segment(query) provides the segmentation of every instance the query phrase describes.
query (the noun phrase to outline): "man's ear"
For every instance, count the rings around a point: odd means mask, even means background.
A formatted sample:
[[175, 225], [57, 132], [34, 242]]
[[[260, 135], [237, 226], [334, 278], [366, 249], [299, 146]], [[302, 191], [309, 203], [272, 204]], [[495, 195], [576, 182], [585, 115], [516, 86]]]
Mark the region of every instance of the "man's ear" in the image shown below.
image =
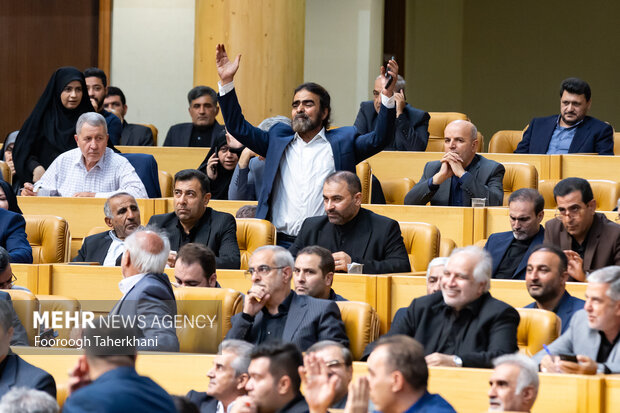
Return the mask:
[[112, 228], [113, 227], [111, 219], [112, 218], [106, 217], [105, 216], [104, 221], [109, 228]]
[[537, 395], [537, 393], [534, 388], [534, 387], [530, 385], [522, 389], [521, 394], [523, 399], [528, 401], [528, 404], [532, 404], [535, 399]]
[[354, 202], [356, 206], [361, 206], [362, 200], [362, 194], [361, 192], [357, 192], [353, 197], [354, 198]]
[[334, 272], [330, 272], [326, 274], [324, 278], [325, 282], [325, 285], [331, 287], [333, 283]]
[[78, 135], [76, 134], [75, 133], [74, 138], [76, 142], [77, 145], [78, 142]]
[[292, 382], [289, 376], [285, 375], [283, 375], [278, 381], [277, 386], [277, 390], [278, 394], [283, 395], [289, 392], [290, 389], [292, 385]]
[[236, 390], [243, 392], [245, 392], [245, 388], [247, 383], [249, 379], [249, 375], [247, 373], [243, 373], [236, 377]]
[[206, 193], [203, 198], [204, 206], [206, 207], [208, 204], [212, 196], [210, 192], [208, 193]]
[[209, 277], [208, 278], [208, 282], [207, 280], [208, 287], [215, 288], [217, 284], [217, 275], [218, 274], [214, 273]]

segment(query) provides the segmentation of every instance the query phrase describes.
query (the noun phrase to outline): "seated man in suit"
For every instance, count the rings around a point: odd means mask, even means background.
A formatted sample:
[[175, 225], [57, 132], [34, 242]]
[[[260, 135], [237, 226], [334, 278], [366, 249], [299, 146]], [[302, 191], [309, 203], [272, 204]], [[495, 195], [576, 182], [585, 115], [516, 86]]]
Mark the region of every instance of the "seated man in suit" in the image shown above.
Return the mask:
[[176, 256], [174, 271], [175, 279], [178, 286], [201, 287], [212, 287], [210, 288], [221, 287], [217, 281], [216, 266], [216, 258], [214, 253], [207, 246], [197, 243], [188, 243], [181, 247]]
[[544, 243], [559, 246], [565, 253], [569, 261], [569, 274], [573, 280], [586, 281], [586, 275], [591, 271], [611, 265], [620, 265], [620, 225], [606, 218], [604, 214], [596, 212], [596, 204], [591, 187], [588, 181], [581, 178], [572, 177], [561, 180], [554, 188], [554, 195], [557, 205], [556, 219], [548, 221], [545, 226], [545, 232]]
[[136, 231], [124, 240], [126, 248], [121, 263], [121, 270], [123, 278], [119, 284], [119, 288], [123, 294], [121, 298], [110, 312], [109, 316], [112, 320], [133, 319], [137, 321], [143, 320], [139, 325], [140, 330], [138, 336], [140, 340], [139, 350], [168, 351], [179, 351], [179, 344], [174, 324], [169, 321], [176, 316], [176, 300], [168, 276], [163, 272], [169, 255], [170, 245], [167, 237], [147, 229]]
[[[85, 355], [80, 356], [76, 365], [69, 374], [68, 395], [63, 407], [63, 412], [115, 412], [128, 411], [136, 413], [158, 412], [167, 413], [176, 411], [171, 396], [150, 378], [138, 375], [135, 369], [137, 350], [133, 339], [137, 332], [129, 327], [120, 326], [116, 328], [103, 326], [85, 329], [83, 337]], [[112, 345], [116, 342], [121, 345]]]
[[206, 392], [198, 392], [194, 390], [190, 390], [187, 394], [187, 398], [198, 407], [201, 413], [205, 413], [228, 412], [237, 398], [247, 394], [245, 387], [249, 378], [248, 373], [248, 367], [250, 363], [250, 355], [254, 346], [244, 341], [243, 340], [223, 340], [219, 346], [218, 355], [214, 358], [212, 368], [208, 371], [209, 383]]
[[165, 140], [163, 146], [192, 147], [210, 147], [212, 142], [212, 138], [224, 133], [224, 126], [219, 124], [215, 119], [219, 111], [217, 98], [217, 94], [212, 88], [205, 86], [196, 86], [190, 90], [187, 96], [189, 107], [188, 109], [192, 122], [176, 124], [170, 127]]
[[441, 160], [428, 162], [424, 168], [423, 176], [405, 197], [404, 203], [408, 205], [425, 205], [430, 201], [431, 205], [448, 206], [471, 206], [471, 198], [486, 198], [486, 206], [501, 206], [503, 202], [503, 180], [505, 169], [503, 165], [477, 154], [478, 141], [477, 136], [477, 129], [473, 123], [463, 120], [456, 120], [447, 125], [444, 132], [445, 139], [444, 148], [445, 153]]
[[[405, 99], [405, 87], [406, 83], [403, 77], [399, 75], [396, 81], [394, 97], [396, 102], [396, 119], [393, 140], [384, 150], [409, 151], [425, 151], [429, 139], [428, 127], [430, 116], [427, 112], [415, 108], [408, 104]], [[361, 103], [354, 125], [360, 134], [367, 134], [375, 129], [377, 117], [381, 107], [381, 100], [380, 95], [385, 86], [387, 79], [384, 75], [379, 75], [375, 81], [372, 101], [366, 101]]]
[[122, 124], [122, 131], [119, 145], [150, 146], [154, 146], [153, 131], [148, 127], [143, 125], [127, 123], [125, 116], [128, 108], [126, 104], [126, 99], [124, 94], [120, 88], [109, 85], [104, 102], [104, 108], [118, 116], [121, 120]]
[[140, 227], [140, 210], [134, 197], [128, 193], [122, 192], [113, 195], [107, 199], [104, 205], [105, 223], [112, 230], [96, 234], [91, 235], [85, 238], [77, 256], [72, 260], [75, 262], [99, 262], [99, 264], [106, 266], [119, 266], [122, 255], [125, 249], [124, 242], [125, 238], [130, 235]]
[[339, 309], [335, 302], [313, 298], [307, 295], [299, 295], [291, 290], [291, 280], [293, 273], [294, 261], [290, 253], [282, 247], [268, 245], [256, 249], [250, 258], [247, 272], [251, 278], [252, 285], [245, 298], [242, 312], [233, 316], [231, 320], [232, 327], [227, 334], [226, 338], [240, 339], [256, 344], [272, 340], [280, 340], [294, 343], [303, 351], [318, 341], [327, 339], [339, 342], [346, 346], [350, 344], [346, 334]]
[[[233, 78], [239, 67], [239, 55], [234, 61], [230, 61], [223, 45], [219, 44], [216, 51], [216, 62], [220, 83], [219, 100], [227, 128], [234, 137], [258, 154], [266, 158], [256, 217], [262, 219], [270, 218], [278, 233], [277, 244], [288, 248], [293, 243], [305, 218], [324, 214], [322, 203], [322, 190], [324, 179], [331, 173], [338, 170], [355, 171], [356, 164], [384, 149], [391, 139], [395, 116], [393, 92], [395, 82], [382, 91], [382, 105], [374, 132], [361, 136], [354, 127], [347, 127], [328, 130], [331, 107], [329, 93], [321, 86], [315, 83], [304, 83], [295, 90], [292, 105], [292, 129], [279, 123], [266, 132], [254, 127], [244, 120], [235, 92]], [[387, 69], [381, 69], [394, 77], [398, 75], [398, 66], [394, 60], [390, 60]]]
[[524, 279], [527, 260], [534, 247], [542, 243], [544, 236], [544, 229], [540, 224], [544, 216], [544, 199], [537, 190], [529, 188], [521, 188], [511, 194], [508, 200], [509, 214], [509, 219], [512, 230], [507, 232], [495, 233], [490, 235], [484, 248], [490, 253], [493, 259], [493, 269], [492, 278], [511, 279]]
[[339, 171], [331, 174], [326, 178], [323, 188], [324, 209], [327, 215], [308, 218], [304, 221], [298, 236], [290, 250], [294, 256], [299, 250], [308, 245], [318, 245], [328, 249], [333, 253], [336, 271], [348, 272], [351, 264], [363, 264], [363, 272], [369, 274], [379, 274], [411, 271], [410, 263], [398, 222], [365, 209], [361, 208], [361, 184], [357, 175], [348, 171]]
[[295, 292], [300, 295], [308, 295], [315, 298], [326, 299], [336, 301], [348, 301], [339, 295], [331, 288], [333, 281], [335, 266], [334, 259], [331, 252], [325, 248], [315, 245], [311, 245], [303, 248], [297, 255], [294, 268], [294, 280]]
[[568, 261], [565, 254], [555, 245], [543, 244], [534, 248], [528, 260], [525, 279], [528, 292], [536, 301], [524, 307], [527, 308], [537, 308], [555, 312], [561, 320], [561, 332], [564, 333], [568, 328], [571, 319], [574, 313], [584, 308], [584, 301], [569, 294], [566, 288]]
[[494, 370], [489, 381], [490, 388], [488, 392], [489, 402], [489, 411], [530, 412], [538, 393], [539, 386], [538, 369], [536, 364], [527, 356], [520, 354], [512, 354], [499, 357], [493, 361], [494, 366]]
[[92, 67], [85, 69], [84, 74], [85, 80], [89, 97], [94, 110], [105, 118], [110, 139], [113, 145], [118, 145], [120, 141], [122, 126], [120, 118], [104, 109], [104, 100], [107, 93], [107, 77], [104, 71], [98, 68]]
[[[450, 256], [440, 281], [441, 292], [417, 298], [412, 301], [405, 315], [397, 323], [393, 323], [387, 335], [405, 334], [418, 340], [424, 347], [428, 366], [471, 367], [490, 368], [495, 357], [517, 351], [517, 329], [520, 318], [518, 312], [511, 306], [492, 297], [489, 292], [492, 261], [488, 252], [474, 246], [455, 249]], [[366, 357], [374, 347], [374, 343], [370, 343], [365, 350]]]
[[19, 356], [10, 351], [11, 340], [14, 333], [13, 323], [14, 311], [10, 300], [6, 300], [0, 299], [0, 365], [2, 365], [0, 372], [0, 397], [14, 387], [23, 387], [32, 388], [44, 391], [55, 398], [56, 396], [56, 387], [55, 382], [51, 375], [44, 371], [26, 362]]
[[614, 143], [612, 126], [593, 117], [587, 116], [591, 103], [591, 89], [587, 82], [577, 78], [567, 78], [562, 82], [560, 90], [560, 115], [554, 115], [546, 117], [533, 119], [523, 134], [523, 138], [516, 148], [515, 153], [545, 154], [590, 153], [597, 153], [601, 155], [614, 155]]
[[28, 241], [26, 232], [25, 231], [26, 225], [24, 217], [20, 214], [16, 213], [0, 208], [0, 246], [8, 251], [10, 257], [10, 261], [14, 263], [22, 263], [33, 264], [32, 249]]
[[353, 378], [353, 358], [350, 350], [339, 343], [329, 340], [325, 340], [316, 343], [307, 350], [306, 354], [314, 356], [318, 362], [323, 363], [326, 369], [326, 372], [330, 377], [334, 375], [338, 377], [335, 387], [333, 400], [329, 407], [331, 409], [344, 409], [347, 402], [349, 384]]
[[148, 198], [145, 187], [128, 160], [107, 147], [108, 141], [108, 132], [106, 122], [102, 115], [92, 112], [87, 112], [80, 116], [76, 124], [76, 131], [75, 140], [78, 147], [65, 152], [55, 159], [36, 184], [25, 183], [21, 195], [26, 196], [96, 197], [101, 198], [106, 198], [118, 192], [126, 192], [137, 198]]
[[[586, 291], [586, 303], [584, 309], [577, 312], [573, 315], [568, 330], [547, 347], [551, 356], [543, 349], [532, 358], [540, 365], [542, 372], [579, 374], [620, 374], [620, 266], [610, 266], [595, 271], [589, 275]], [[560, 359], [562, 354], [571, 354], [576, 355], [577, 362]]]
[[240, 269], [240, 252], [236, 235], [236, 222], [234, 217], [227, 213], [216, 211], [207, 206], [211, 197], [209, 182], [207, 176], [202, 172], [191, 169], [178, 171], [174, 178], [174, 212], [152, 216], [147, 224], [157, 226], [168, 234], [173, 252], [167, 263], [173, 268], [175, 263], [175, 253], [184, 245], [188, 243], [201, 243], [209, 247], [216, 256], [216, 262], [217, 268], [226, 269]]

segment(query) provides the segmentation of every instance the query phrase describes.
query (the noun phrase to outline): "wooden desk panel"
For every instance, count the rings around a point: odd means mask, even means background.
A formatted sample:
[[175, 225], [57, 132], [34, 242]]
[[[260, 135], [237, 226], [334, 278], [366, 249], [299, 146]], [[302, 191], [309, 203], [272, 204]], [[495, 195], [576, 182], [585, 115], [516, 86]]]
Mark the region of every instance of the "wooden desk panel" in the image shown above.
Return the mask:
[[123, 153], [142, 153], [154, 155], [158, 165], [158, 169], [170, 173], [173, 177], [179, 171], [185, 169], [194, 169], [198, 168], [205, 158], [210, 148], [183, 147], [143, 146], [116, 146]]
[[27, 288], [34, 294], [38, 294], [39, 282], [39, 266], [35, 264], [20, 264], [14, 263], [10, 265], [13, 272], [17, 279], [15, 285]]
[[620, 169], [620, 156], [579, 155], [562, 155], [561, 168], [561, 173], [560, 178], [575, 177], [581, 177], [585, 179], [606, 179], [616, 181], [618, 180], [618, 172]]
[[605, 386], [603, 394], [603, 398], [604, 410], [601, 410], [607, 413], [612, 413], [617, 412], [618, 408], [620, 405], [620, 374], [613, 375], [605, 375]]

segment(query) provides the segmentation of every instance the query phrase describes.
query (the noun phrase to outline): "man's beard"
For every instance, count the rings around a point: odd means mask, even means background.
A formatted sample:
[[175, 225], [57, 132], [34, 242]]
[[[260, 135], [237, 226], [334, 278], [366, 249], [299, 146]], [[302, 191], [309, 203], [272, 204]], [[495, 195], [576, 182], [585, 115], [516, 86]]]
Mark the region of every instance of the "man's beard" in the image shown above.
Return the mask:
[[300, 133], [305, 133], [316, 129], [319, 125], [320, 120], [318, 118], [315, 123], [308, 115], [304, 114], [298, 114], [293, 118], [292, 123], [292, 127], [295, 132]]

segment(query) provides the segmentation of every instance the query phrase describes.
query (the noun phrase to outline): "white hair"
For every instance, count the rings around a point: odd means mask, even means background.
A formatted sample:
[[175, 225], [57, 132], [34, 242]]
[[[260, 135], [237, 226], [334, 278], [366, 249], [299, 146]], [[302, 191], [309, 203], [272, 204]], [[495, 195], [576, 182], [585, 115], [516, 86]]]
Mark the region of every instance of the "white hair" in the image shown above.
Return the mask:
[[251, 359], [250, 355], [255, 346], [243, 340], [233, 339], [222, 340], [219, 346], [219, 355], [224, 351], [229, 351], [235, 354], [235, 359], [231, 362], [231, 366], [235, 371], [235, 376], [237, 377], [248, 372], [248, 369]]
[[273, 258], [274, 266], [281, 267], [290, 267], [292, 270], [294, 267], [294, 259], [290, 252], [286, 249], [280, 246], [274, 245], [266, 245], [256, 249], [253, 254], [253, 255], [261, 251], [268, 250], [273, 251]]
[[105, 119], [101, 114], [94, 112], [86, 112], [81, 115], [78, 119], [76, 125], [76, 134], [79, 135], [84, 124], [87, 123], [92, 126], [99, 127], [103, 127], [106, 136], [108, 132], [107, 123]]
[[473, 271], [473, 276], [476, 281], [486, 283], [485, 292], [489, 291], [492, 272], [492, 257], [487, 251], [477, 246], [470, 246], [454, 249], [450, 255], [450, 259], [454, 256], [461, 253], [466, 254], [475, 259], [476, 259], [476, 264]]
[[58, 413], [59, 407], [55, 399], [47, 393], [39, 390], [22, 387], [14, 387], [4, 394], [0, 400], [0, 412], [5, 413]]
[[426, 277], [427, 281], [430, 276], [431, 270], [434, 267], [441, 266], [445, 266], [449, 259], [448, 257], [435, 257], [434, 259], [430, 261], [427, 268]]
[[[137, 230], [125, 239], [125, 244], [126, 252], [129, 252], [132, 263], [141, 273], [163, 273], [166, 265], [170, 250], [170, 243], [168, 237], [152, 227], [148, 227]], [[141, 235], [145, 233], [153, 233], [161, 239], [164, 247], [156, 253], [149, 251], [148, 239]]]
[[620, 266], [609, 266], [597, 270], [593, 272], [588, 276], [587, 281], [594, 283], [602, 283], [609, 284], [609, 287], [606, 293], [613, 301], [620, 301]]
[[282, 123], [286, 125], [291, 126], [291, 119], [287, 117], [279, 115], [276, 116], [267, 118], [262, 121], [258, 126], [258, 128], [262, 130], [267, 132], [272, 127], [278, 123]]
[[523, 389], [529, 386], [533, 386], [537, 393], [539, 387], [538, 366], [533, 360], [526, 356], [518, 353], [513, 354], [509, 354], [501, 356], [493, 360], [494, 368], [506, 364], [517, 366], [519, 369], [519, 373], [516, 386], [515, 395], [519, 395]]

